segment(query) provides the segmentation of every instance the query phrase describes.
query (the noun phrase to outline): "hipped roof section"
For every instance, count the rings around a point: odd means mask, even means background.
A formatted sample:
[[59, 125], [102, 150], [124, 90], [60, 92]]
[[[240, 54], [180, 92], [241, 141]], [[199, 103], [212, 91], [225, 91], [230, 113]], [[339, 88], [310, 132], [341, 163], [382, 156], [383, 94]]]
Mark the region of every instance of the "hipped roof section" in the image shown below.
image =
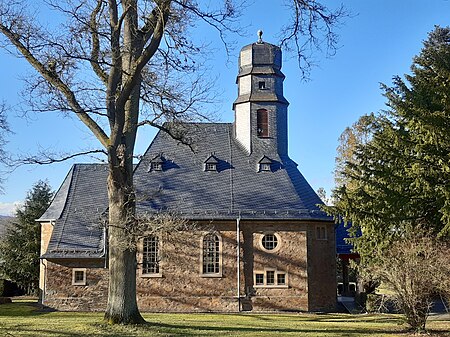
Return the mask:
[[[160, 131], [150, 145], [134, 172], [137, 212], [149, 214], [169, 211], [187, 219], [198, 220], [223, 220], [240, 218], [244, 220], [296, 220], [333, 221], [316, 206], [322, 202], [298, 170], [296, 163], [286, 156], [280, 156], [275, 153], [264, 153], [262, 149], [256, 149], [249, 155], [233, 136], [233, 124], [225, 123], [185, 124], [192, 141], [191, 148]], [[51, 205], [39, 221], [55, 220], [54, 229], [47, 252], [43, 257], [50, 258], [67, 257], [102, 257], [104, 244], [103, 225], [107, 218], [108, 201], [106, 180], [108, 172], [105, 164], [76, 164], [72, 168], [57, 193]], [[265, 154], [274, 162], [278, 162], [280, 168], [268, 174], [258, 173], [256, 169], [258, 163]], [[165, 170], [156, 174], [148, 173], [148, 167], [155, 156], [164, 152]], [[217, 162], [218, 174], [207, 174], [203, 169], [204, 161], [213, 153]]]

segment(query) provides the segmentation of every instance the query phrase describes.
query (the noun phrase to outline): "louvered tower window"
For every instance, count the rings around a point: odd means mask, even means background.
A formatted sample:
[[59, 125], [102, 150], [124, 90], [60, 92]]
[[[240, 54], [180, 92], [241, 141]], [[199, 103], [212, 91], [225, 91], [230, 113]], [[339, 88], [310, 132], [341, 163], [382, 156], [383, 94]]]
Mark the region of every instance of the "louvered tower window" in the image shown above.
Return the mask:
[[267, 137], [269, 136], [269, 132], [268, 127], [269, 127], [268, 122], [268, 111], [265, 109], [261, 109], [257, 110], [257, 136], [261, 138]]

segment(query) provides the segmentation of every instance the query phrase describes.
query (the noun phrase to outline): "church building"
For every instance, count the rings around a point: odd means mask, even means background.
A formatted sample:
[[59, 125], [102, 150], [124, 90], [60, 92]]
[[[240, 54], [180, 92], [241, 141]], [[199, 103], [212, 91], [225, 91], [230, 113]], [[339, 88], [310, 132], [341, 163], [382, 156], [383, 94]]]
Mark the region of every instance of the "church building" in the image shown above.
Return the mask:
[[[135, 168], [134, 179], [138, 215], [171, 212], [195, 225], [190, 229], [146, 236], [138, 242], [137, 298], [140, 311], [160, 312], [333, 311], [336, 305], [336, 255], [334, 220], [319, 209], [320, 200], [288, 155], [288, 102], [283, 94], [282, 54], [280, 48], [260, 40], [241, 49], [239, 58], [238, 95], [233, 105], [235, 119], [233, 123], [193, 123], [184, 125], [192, 142], [191, 149], [160, 130]], [[100, 226], [108, 208], [106, 179], [108, 173], [106, 164], [75, 164], [70, 170], [47, 211], [39, 220], [42, 232], [40, 288], [44, 305], [60, 310], [105, 310], [108, 284], [108, 246], [105, 226]]]

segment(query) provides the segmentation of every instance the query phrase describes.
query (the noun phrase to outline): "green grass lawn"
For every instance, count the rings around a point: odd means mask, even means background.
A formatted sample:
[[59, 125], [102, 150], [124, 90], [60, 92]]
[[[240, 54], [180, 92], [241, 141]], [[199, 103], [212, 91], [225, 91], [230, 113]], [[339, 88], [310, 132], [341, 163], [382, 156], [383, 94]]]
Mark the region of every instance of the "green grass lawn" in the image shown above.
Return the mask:
[[[210, 337], [219, 336], [302, 336], [309, 337], [316, 336], [325, 337], [390, 336], [409, 336], [406, 332], [400, 316], [396, 315], [359, 315], [355, 316], [346, 314], [233, 314], [143, 314], [149, 324], [145, 326], [110, 326], [102, 323], [102, 313], [44, 312], [39, 311], [34, 303], [26, 302], [16, 302], [11, 304], [0, 305], [0, 337], [32, 336], [53, 337], [57, 336], [70, 337], [91, 336], [95, 337], [112, 336], [122, 337], [135, 336], [206, 336]], [[450, 336], [450, 321], [434, 320], [428, 323], [429, 336]]]

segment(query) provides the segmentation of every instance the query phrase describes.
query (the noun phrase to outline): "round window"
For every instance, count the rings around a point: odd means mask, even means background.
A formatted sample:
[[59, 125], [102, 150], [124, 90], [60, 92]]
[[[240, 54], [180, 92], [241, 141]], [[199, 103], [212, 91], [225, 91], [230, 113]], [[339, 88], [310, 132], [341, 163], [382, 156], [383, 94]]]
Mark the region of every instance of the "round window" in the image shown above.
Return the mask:
[[274, 234], [267, 234], [263, 236], [262, 241], [262, 246], [267, 250], [272, 250], [276, 248], [278, 244], [278, 239], [276, 235]]

